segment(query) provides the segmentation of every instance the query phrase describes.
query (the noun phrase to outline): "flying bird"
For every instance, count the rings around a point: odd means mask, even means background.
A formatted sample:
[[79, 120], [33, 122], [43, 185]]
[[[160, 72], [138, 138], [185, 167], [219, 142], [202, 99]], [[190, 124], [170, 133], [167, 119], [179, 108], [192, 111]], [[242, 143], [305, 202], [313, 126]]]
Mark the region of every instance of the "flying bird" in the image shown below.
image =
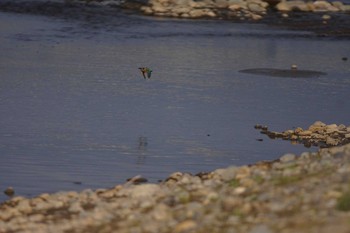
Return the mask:
[[143, 77], [144, 77], [145, 80], [146, 78], [146, 77], [150, 79], [152, 71], [150, 68], [146, 67], [143, 67], [139, 68], [142, 73]]

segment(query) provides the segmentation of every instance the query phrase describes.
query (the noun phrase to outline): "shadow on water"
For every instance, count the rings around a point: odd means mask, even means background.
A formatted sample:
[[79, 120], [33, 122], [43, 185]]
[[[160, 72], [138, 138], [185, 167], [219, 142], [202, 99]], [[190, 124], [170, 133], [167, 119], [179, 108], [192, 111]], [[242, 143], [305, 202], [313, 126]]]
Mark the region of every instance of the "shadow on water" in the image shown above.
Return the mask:
[[[288, 31], [260, 24], [237, 24], [225, 21], [203, 21], [155, 19], [121, 13], [113, 17], [105, 15], [104, 20], [93, 25], [90, 18], [78, 19], [35, 16], [24, 14], [0, 13], [0, 48], [6, 56], [0, 56], [0, 178], [0, 191], [12, 185], [18, 195], [32, 196], [42, 192], [108, 187], [123, 183], [126, 179], [140, 174], [151, 182], [163, 179], [171, 172], [178, 171], [197, 173], [231, 165], [249, 164], [261, 160], [272, 160], [286, 152], [301, 153], [305, 148], [278, 141], [260, 140], [260, 136], [253, 127], [257, 123], [271, 126], [272, 130], [281, 131], [297, 126], [306, 127], [318, 119], [325, 122], [349, 125], [350, 107], [347, 103], [350, 85], [348, 61], [342, 59], [350, 54], [348, 41], [314, 37], [309, 31]], [[315, 78], [274, 78], [269, 75], [289, 74], [283, 70], [296, 63], [301, 70], [312, 70], [328, 73]], [[139, 66], [149, 66], [153, 71], [151, 79], [144, 80], [139, 70]], [[258, 76], [251, 72], [238, 72], [256, 67], [269, 67], [274, 70], [257, 70], [268, 75]], [[6, 197], [0, 195], [0, 201]]]
[[256, 68], [254, 69], [250, 69], [240, 70], [239, 72], [250, 74], [261, 75], [284, 78], [314, 78], [319, 77], [326, 74], [325, 72], [306, 70], [288, 69], [282, 69], [262, 68]]

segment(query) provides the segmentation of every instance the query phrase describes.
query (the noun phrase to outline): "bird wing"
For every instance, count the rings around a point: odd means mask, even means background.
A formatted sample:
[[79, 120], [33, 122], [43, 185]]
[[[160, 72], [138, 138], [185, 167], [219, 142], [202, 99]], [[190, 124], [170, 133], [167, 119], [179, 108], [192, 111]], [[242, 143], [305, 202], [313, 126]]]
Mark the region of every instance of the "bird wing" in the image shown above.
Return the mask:
[[151, 76], [152, 70], [148, 69], [147, 72], [147, 77], [150, 78]]

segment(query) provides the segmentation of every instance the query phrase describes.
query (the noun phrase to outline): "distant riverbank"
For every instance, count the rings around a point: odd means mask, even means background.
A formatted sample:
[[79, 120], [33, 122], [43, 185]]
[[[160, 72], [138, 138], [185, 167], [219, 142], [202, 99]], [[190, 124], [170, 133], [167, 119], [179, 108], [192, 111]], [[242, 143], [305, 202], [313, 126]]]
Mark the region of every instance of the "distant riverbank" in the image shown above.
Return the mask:
[[44, 0], [30, 1], [26, 0], [16, 1], [10, 1], [4, 0], [0, 2], [0, 10], [6, 12], [12, 12], [36, 14], [83, 19], [87, 17], [97, 17], [101, 18], [114, 16], [119, 11], [125, 11], [131, 14], [137, 14], [149, 16], [173, 18], [186, 19], [209, 19], [230, 20], [234, 22], [262, 23], [272, 25], [281, 26], [285, 26], [291, 29], [313, 31], [322, 36], [350, 37], [350, 3], [346, 1], [326, 1], [320, 0], [311, 2], [299, 0], [284, 1], [274, 0], [222, 0], [218, 1], [208, 0], [199, 1], [185, 0], [181, 1], [165, 0], [152, 0], [148, 1], [144, 0], [69, 0], [62, 1], [54, 0], [48, 1]]
[[293, 0], [289, 1], [269, 0], [222, 0], [216, 1], [208, 0], [198, 1], [186, 0], [182, 1], [160, 0], [150, 0], [149, 3], [141, 7], [141, 11], [147, 14], [151, 15], [172, 17], [189, 18], [199, 18], [203, 17], [210, 18], [236, 19], [241, 20], [260, 20], [273, 11], [277, 11], [281, 16], [285, 18], [289, 17], [289, 13], [294, 11], [299, 12], [320, 12], [325, 14], [321, 17], [326, 20], [331, 18], [327, 13], [342, 12], [350, 12], [350, 6], [339, 1], [331, 2], [321, 0], [315, 1], [311, 1]]

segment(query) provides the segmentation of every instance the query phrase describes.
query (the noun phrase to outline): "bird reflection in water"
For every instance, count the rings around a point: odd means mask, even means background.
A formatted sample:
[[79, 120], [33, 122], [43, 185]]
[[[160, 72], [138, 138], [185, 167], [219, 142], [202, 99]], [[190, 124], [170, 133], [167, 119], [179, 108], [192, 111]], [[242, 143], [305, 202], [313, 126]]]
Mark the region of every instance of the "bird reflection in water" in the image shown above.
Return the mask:
[[139, 154], [138, 152], [137, 164], [144, 164], [146, 157], [146, 155], [148, 143], [147, 137], [141, 136], [138, 139], [138, 150]]

